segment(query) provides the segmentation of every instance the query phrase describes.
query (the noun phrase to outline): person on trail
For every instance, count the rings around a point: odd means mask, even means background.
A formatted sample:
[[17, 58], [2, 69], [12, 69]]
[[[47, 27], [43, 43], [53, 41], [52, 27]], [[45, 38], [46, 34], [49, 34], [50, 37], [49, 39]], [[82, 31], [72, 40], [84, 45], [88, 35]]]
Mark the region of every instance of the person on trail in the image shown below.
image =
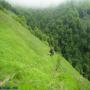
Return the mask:
[[54, 55], [55, 51], [54, 48], [50, 48], [50, 52], [49, 50], [50, 56]]

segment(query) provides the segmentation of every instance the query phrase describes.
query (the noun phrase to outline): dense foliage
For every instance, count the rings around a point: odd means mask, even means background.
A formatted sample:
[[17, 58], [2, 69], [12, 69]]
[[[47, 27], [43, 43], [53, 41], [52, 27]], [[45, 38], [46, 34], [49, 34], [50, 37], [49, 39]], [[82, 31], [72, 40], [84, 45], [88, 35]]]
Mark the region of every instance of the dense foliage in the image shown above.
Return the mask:
[[54, 47], [57, 52], [61, 52], [64, 57], [77, 69], [80, 73], [90, 80], [90, 45], [90, 4], [86, 2], [85, 4], [85, 2], [78, 5], [79, 4], [76, 4], [70, 3], [59, 6], [60, 7], [45, 9], [38, 10], [30, 9], [24, 9], [24, 10], [20, 8], [13, 8], [12, 11], [17, 14], [20, 19], [26, 24], [27, 28], [31, 30], [32, 28], [32, 32], [42, 40], [48, 41], [49, 45]]
[[10, 10], [12, 8], [11, 5], [6, 2], [4, 1], [6, 0], [0, 0], [0, 9], [4, 10], [5, 9]]

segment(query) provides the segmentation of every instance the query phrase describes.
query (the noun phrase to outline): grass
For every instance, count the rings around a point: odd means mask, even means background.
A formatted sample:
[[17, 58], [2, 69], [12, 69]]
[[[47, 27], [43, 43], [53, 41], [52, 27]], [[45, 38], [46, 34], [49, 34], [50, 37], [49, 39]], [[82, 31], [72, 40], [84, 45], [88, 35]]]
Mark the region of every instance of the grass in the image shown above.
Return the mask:
[[56, 54], [54, 56], [50, 56], [48, 55], [49, 51], [49, 47], [42, 42], [36, 37], [34, 36], [25, 28], [17, 21], [12, 18], [11, 15], [5, 13], [1, 11], [0, 12], [0, 82], [2, 82], [9, 77], [12, 77], [2, 86], [7, 86], [11, 87], [15, 86], [19, 88], [19, 90], [90, 90], [90, 82], [82, 77], [64, 58], [60, 55]]

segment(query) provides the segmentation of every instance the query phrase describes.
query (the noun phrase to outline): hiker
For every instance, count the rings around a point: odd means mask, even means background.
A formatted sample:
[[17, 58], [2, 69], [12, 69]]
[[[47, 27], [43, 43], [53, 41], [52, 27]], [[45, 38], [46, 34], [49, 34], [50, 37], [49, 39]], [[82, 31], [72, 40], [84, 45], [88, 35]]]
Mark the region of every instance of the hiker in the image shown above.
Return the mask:
[[50, 52], [49, 50], [50, 56], [54, 55], [55, 51], [54, 52], [54, 48], [50, 48]]

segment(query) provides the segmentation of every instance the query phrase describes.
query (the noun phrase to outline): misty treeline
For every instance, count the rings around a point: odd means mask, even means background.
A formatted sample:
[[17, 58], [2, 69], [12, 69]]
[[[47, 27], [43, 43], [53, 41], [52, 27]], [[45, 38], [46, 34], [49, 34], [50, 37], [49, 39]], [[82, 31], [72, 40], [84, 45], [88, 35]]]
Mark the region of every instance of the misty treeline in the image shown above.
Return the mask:
[[[55, 48], [56, 52], [62, 53], [62, 54], [73, 66], [74, 67], [85, 77], [90, 80], [90, 4], [89, 2], [79, 3], [76, 4], [72, 2], [70, 3], [69, 1], [69, 3], [61, 5], [55, 8], [39, 9], [27, 9], [16, 7], [14, 8], [7, 5], [7, 7], [5, 6], [6, 10], [8, 7], [8, 9], [16, 14], [20, 19], [19, 21], [35, 35], [39, 38], [44, 41], [46, 41], [49, 43], [50, 47], [52, 46]], [[2, 7], [4, 8], [4, 4]]]

